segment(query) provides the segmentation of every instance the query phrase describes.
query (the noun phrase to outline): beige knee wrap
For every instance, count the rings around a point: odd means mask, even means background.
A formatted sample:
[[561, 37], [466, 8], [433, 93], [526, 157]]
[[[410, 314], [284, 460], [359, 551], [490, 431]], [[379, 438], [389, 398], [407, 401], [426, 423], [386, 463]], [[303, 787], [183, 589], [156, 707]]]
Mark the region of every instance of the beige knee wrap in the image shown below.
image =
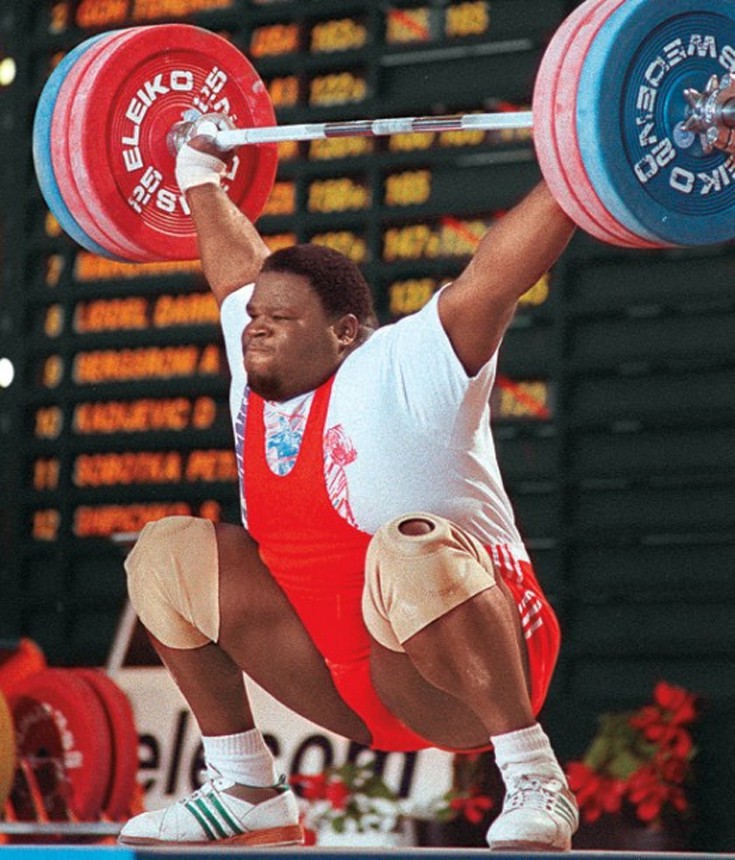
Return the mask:
[[[491, 560], [486, 550], [477, 540], [446, 519], [425, 513], [411, 513], [392, 521], [379, 529], [370, 543], [366, 561], [366, 578], [363, 596], [363, 616], [369, 632], [381, 644], [394, 651], [403, 651], [403, 643], [430, 623], [477, 594], [495, 585], [496, 579]], [[433, 530], [426, 534], [417, 536], [404, 534], [399, 528], [402, 523], [417, 519], [426, 521], [433, 525]]]
[[176, 649], [192, 649], [217, 640], [219, 631], [219, 578], [217, 544], [213, 524], [207, 520], [184, 516], [173, 516], [146, 524], [125, 562], [130, 600], [144, 626], [163, 644]]

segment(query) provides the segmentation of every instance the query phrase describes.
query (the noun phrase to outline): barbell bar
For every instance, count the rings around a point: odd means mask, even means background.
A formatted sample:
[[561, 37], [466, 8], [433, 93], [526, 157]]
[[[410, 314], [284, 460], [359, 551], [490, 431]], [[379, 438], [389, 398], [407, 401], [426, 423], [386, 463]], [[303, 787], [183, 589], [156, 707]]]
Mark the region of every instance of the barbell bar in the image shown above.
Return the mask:
[[425, 116], [288, 125], [272, 127], [258, 127], [217, 131], [213, 143], [224, 151], [241, 145], [350, 137], [369, 137], [388, 136], [407, 133], [481, 130], [486, 131], [528, 129], [533, 127], [533, 111], [466, 114], [462, 115]]
[[[224, 152], [240, 146], [270, 143], [310, 141], [320, 139], [352, 137], [377, 137], [408, 133], [482, 130], [491, 131], [533, 129], [533, 111], [506, 112], [372, 119], [284, 125], [280, 126], [226, 129], [217, 132], [213, 140], [214, 145]], [[683, 130], [704, 136], [708, 146], [735, 153], [735, 136], [729, 134], [735, 127], [735, 96], [724, 100], [721, 95], [729, 89], [735, 90], [735, 84], [728, 74], [720, 81], [714, 76], [703, 93], [690, 88], [683, 93], [692, 108], [680, 118]]]

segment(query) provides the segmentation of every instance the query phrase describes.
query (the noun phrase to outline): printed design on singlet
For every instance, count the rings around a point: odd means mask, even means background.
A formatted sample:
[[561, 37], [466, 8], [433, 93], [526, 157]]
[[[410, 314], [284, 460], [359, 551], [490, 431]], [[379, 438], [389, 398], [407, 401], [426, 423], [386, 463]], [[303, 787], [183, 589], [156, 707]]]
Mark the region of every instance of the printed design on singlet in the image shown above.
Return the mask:
[[234, 428], [236, 461], [239, 478], [239, 492], [241, 511], [241, 516], [243, 524], [247, 525], [247, 512], [246, 503], [243, 485], [244, 467], [244, 442], [247, 413], [249, 397], [249, 388], [245, 387], [240, 408], [236, 418]]
[[288, 475], [294, 467], [302, 442], [309, 410], [314, 395], [309, 395], [301, 400], [292, 411], [283, 410], [278, 403], [267, 402], [264, 411], [266, 457], [270, 470], [278, 476]]
[[[349, 492], [345, 467], [357, 459], [357, 451], [341, 424], [324, 431], [325, 481], [329, 498], [335, 510], [352, 526], [358, 528], [349, 500]], [[293, 414], [296, 419], [283, 434], [278, 412], [263, 415], [266, 426], [266, 457], [271, 471], [280, 476], [288, 474], [295, 464], [300, 448], [312, 397], [308, 395]], [[244, 476], [244, 442], [250, 389], [246, 387], [234, 427], [236, 460], [239, 478], [239, 490], [242, 522], [247, 526], [247, 509], [243, 484]], [[269, 423], [273, 430], [269, 437]], [[271, 404], [265, 403], [266, 410]]]
[[334, 508], [351, 526], [358, 528], [349, 500], [349, 492], [345, 467], [356, 460], [357, 452], [351, 440], [345, 431], [342, 425], [336, 425], [326, 430], [324, 437], [325, 479], [328, 494]]
[[[525, 588], [518, 605], [522, 629], [526, 640], [530, 639], [532, 635], [544, 625], [544, 621], [541, 615], [543, 604], [536, 591]], [[498, 544], [490, 547], [491, 556], [493, 563], [507, 581], [513, 581], [518, 586], [524, 587], [525, 580], [521, 564], [514, 556], [507, 545]]]

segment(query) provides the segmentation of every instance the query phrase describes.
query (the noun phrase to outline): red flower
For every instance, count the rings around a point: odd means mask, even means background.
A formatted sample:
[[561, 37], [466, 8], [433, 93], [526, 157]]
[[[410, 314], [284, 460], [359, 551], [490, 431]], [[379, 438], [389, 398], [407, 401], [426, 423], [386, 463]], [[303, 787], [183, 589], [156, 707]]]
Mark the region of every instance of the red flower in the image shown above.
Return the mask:
[[575, 761], [568, 763], [566, 773], [570, 789], [578, 795], [586, 795], [595, 793], [598, 790], [601, 779], [594, 771], [582, 762]]
[[628, 723], [634, 728], [641, 729], [648, 738], [650, 732], [654, 733], [666, 727], [666, 723], [663, 718], [663, 715], [660, 709], [654, 706], [645, 706], [631, 716]]
[[343, 782], [339, 780], [335, 780], [327, 785], [325, 796], [329, 801], [334, 809], [339, 810], [344, 810], [351, 793], [349, 787]]
[[692, 722], [696, 717], [696, 698], [682, 688], [659, 681], [654, 690], [655, 705], [642, 708], [630, 718], [629, 722], [632, 727], [641, 730], [646, 739], [673, 756], [684, 759], [691, 755], [693, 744], [688, 731], [682, 727]]
[[304, 774], [294, 774], [290, 779], [291, 784], [300, 787], [302, 796], [307, 800], [313, 800], [326, 799], [327, 795], [327, 777], [322, 773], [312, 775]]
[[489, 796], [478, 794], [464, 794], [451, 799], [449, 805], [454, 812], [463, 817], [469, 822], [473, 824], [477, 824], [481, 822], [486, 812], [494, 806], [493, 800]]
[[567, 776], [570, 788], [575, 793], [582, 817], [586, 822], [593, 822], [599, 819], [603, 813], [615, 813], [620, 810], [625, 790], [625, 783], [621, 780], [611, 777], [599, 775], [582, 762], [571, 762], [567, 767]]
[[[590, 822], [598, 819], [603, 812], [617, 812], [626, 799], [634, 807], [637, 817], [644, 822], [655, 821], [666, 808], [682, 813], [690, 807], [683, 787], [690, 772], [689, 763], [696, 751], [687, 725], [697, 718], [697, 698], [682, 688], [661, 681], [654, 688], [653, 704], [644, 706], [634, 713], [609, 714], [600, 720], [601, 732], [595, 739], [583, 761], [570, 763], [566, 768], [570, 787], [576, 794], [583, 820]], [[587, 761], [595, 763], [595, 769], [588, 766]]]
[[687, 762], [681, 759], [672, 757], [662, 758], [656, 757], [655, 762], [661, 776], [664, 780], [671, 784], [680, 784], [684, 782], [688, 773], [688, 769]]
[[637, 806], [636, 814], [639, 819], [646, 822], [652, 821], [659, 816], [669, 793], [666, 785], [661, 782], [655, 768], [649, 764], [642, 767], [629, 778], [629, 800]]
[[660, 815], [663, 808], [666, 804], [671, 804], [678, 812], [683, 812], [690, 808], [682, 787], [662, 781], [661, 777], [654, 764], [649, 764], [641, 768], [632, 775], [629, 780], [629, 797], [632, 803], [637, 806], [636, 814], [639, 819], [646, 822], [652, 821]]
[[662, 750], [672, 756], [687, 759], [692, 752], [693, 744], [691, 737], [687, 730], [673, 724], [646, 722], [641, 718], [632, 717], [629, 722], [632, 727], [640, 729], [643, 733], [645, 738]]
[[668, 731], [663, 733], [658, 741], [660, 749], [671, 757], [685, 760], [689, 758], [693, 749], [693, 742], [690, 734], [684, 729], [680, 728], [670, 727]]
[[668, 722], [676, 726], [690, 723], [694, 721], [697, 715], [696, 706], [696, 697], [683, 688], [661, 681], [654, 687], [654, 701], [662, 708], [669, 713]]

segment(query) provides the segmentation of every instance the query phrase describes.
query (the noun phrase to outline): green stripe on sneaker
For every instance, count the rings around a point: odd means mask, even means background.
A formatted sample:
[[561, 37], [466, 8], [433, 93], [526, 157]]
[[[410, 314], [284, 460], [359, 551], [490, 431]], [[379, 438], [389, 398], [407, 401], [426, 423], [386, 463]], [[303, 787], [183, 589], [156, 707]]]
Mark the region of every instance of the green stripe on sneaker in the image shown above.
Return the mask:
[[224, 829], [212, 811], [208, 808], [204, 797], [200, 797], [195, 801], [195, 805], [208, 820], [217, 832], [220, 838], [226, 838], [229, 834]]
[[566, 818], [571, 827], [575, 827], [577, 816], [576, 811], [571, 801], [567, 797], [561, 794], [555, 798], [556, 806], [556, 811]]
[[242, 834], [245, 832], [234, 820], [229, 813], [226, 808], [221, 802], [217, 796], [213, 794], [208, 798], [225, 822], [235, 834]]
[[185, 803], [184, 806], [197, 821], [200, 826], [210, 840], [216, 840], [216, 835], [209, 826], [206, 821], [192, 803]]

